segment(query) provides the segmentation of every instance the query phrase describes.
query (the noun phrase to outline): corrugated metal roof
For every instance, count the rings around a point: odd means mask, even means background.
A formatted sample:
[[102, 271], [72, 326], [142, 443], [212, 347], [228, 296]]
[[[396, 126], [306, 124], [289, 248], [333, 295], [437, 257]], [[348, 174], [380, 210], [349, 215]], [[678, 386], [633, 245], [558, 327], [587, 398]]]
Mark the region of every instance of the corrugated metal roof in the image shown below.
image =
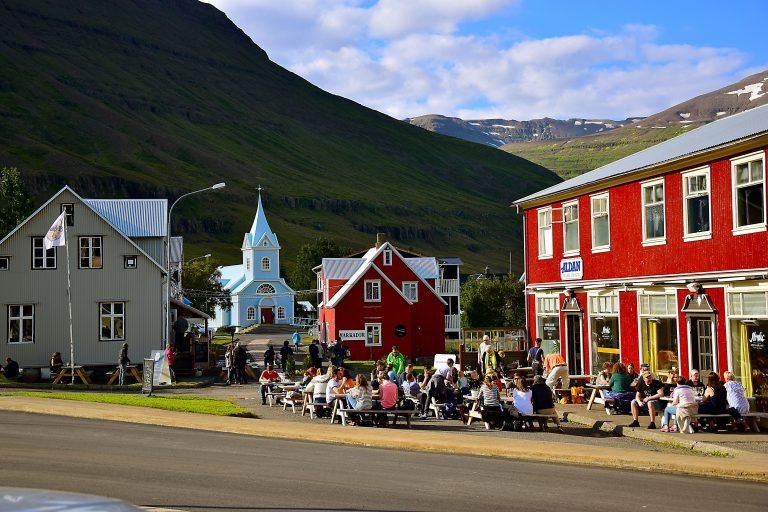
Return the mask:
[[405, 258], [404, 260], [409, 267], [418, 275], [423, 279], [435, 279], [439, 278], [439, 269], [437, 261], [434, 257], [422, 257], [420, 258]]
[[183, 257], [183, 237], [180, 236], [176, 237], [170, 237], [170, 261], [172, 264], [181, 262]]
[[710, 123], [691, 131], [591, 171], [515, 201], [514, 204], [524, 203], [539, 198], [574, 189], [651, 167], [756, 135], [768, 132], [768, 105], [763, 105]]
[[438, 257], [439, 262], [442, 263], [452, 265], [463, 265], [463, 261], [460, 258], [456, 257]]
[[130, 237], [161, 237], [166, 236], [167, 222], [167, 199], [85, 199], [83, 200], [124, 234]]
[[323, 272], [326, 279], [348, 279], [366, 262], [362, 259], [350, 258], [323, 258], [322, 263]]

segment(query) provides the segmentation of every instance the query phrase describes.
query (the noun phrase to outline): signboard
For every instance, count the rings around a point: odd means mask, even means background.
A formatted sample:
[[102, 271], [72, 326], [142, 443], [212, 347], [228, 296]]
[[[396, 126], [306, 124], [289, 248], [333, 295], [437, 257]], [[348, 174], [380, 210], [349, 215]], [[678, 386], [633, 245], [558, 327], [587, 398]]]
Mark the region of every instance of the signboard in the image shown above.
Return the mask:
[[398, 337], [404, 337], [406, 334], [406, 329], [405, 325], [400, 324], [395, 327], [395, 335]]
[[143, 369], [142, 394], [146, 393], [151, 396], [153, 389], [154, 360], [145, 358], [144, 360]]
[[766, 336], [764, 332], [756, 331], [752, 331], [749, 340], [749, 345], [752, 350], [761, 351], [765, 348], [766, 344]]
[[457, 370], [461, 371], [457, 356], [453, 354], [435, 354], [434, 359], [434, 367], [438, 371], [447, 366], [447, 360], [451, 358], [454, 362]]
[[164, 350], [153, 350], [151, 354], [153, 361], [153, 368], [152, 377], [153, 385], [156, 386], [167, 385], [171, 383], [170, 371], [167, 359], [166, 359]]
[[561, 260], [560, 267], [560, 275], [562, 280], [577, 280], [583, 278], [583, 263], [581, 257]]
[[339, 338], [343, 340], [364, 341], [366, 338], [366, 330], [340, 330], [338, 333]]

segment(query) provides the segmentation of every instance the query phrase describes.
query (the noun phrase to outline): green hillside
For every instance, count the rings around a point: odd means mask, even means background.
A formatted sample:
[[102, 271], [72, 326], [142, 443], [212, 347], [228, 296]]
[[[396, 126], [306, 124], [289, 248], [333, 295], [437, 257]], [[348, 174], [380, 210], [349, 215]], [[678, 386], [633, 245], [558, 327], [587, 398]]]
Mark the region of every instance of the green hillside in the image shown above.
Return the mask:
[[249, 229], [255, 210], [257, 185], [261, 185], [270, 221], [283, 246], [283, 268], [290, 265], [300, 244], [323, 235], [355, 250], [372, 246], [376, 232], [386, 232], [395, 243], [427, 254], [460, 256], [467, 264], [463, 270], [506, 269], [511, 250], [518, 269], [521, 261], [521, 220], [508, 206], [513, 200], [560, 181], [555, 175], [535, 164], [495, 149], [428, 132], [325, 92], [268, 60], [267, 55], [213, 6], [191, 0], [102, 0], [91, 2], [0, 0], [0, 165], [18, 166], [39, 202], [66, 183], [85, 197], [174, 197], [225, 180], [225, 191], [187, 198], [173, 211], [173, 234], [185, 234], [188, 256], [211, 251], [225, 263], [239, 262], [242, 234]]

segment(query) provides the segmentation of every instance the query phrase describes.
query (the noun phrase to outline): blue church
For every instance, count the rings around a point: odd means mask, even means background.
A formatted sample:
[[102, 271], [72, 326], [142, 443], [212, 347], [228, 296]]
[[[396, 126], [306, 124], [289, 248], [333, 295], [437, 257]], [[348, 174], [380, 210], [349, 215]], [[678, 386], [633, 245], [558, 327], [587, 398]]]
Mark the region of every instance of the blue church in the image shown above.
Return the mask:
[[242, 328], [257, 324], [292, 324], [294, 313], [294, 292], [279, 275], [280, 263], [280, 247], [277, 237], [268, 224], [259, 192], [257, 211], [250, 231], [244, 235], [242, 246], [242, 264], [220, 267], [222, 286], [231, 293], [232, 308], [226, 310], [216, 309], [215, 320], [210, 324], [216, 327], [231, 326]]

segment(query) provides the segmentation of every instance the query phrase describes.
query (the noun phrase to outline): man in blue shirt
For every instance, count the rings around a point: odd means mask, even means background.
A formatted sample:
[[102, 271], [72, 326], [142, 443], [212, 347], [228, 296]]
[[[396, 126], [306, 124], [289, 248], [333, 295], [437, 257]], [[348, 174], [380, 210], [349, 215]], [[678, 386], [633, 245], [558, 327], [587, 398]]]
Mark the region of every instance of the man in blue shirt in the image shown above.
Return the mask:
[[543, 357], [544, 355], [542, 347], [541, 349], [542, 339], [537, 337], [535, 341], [535, 346], [530, 348], [528, 354], [527, 360], [533, 369], [535, 375], [543, 375]]
[[292, 336], [292, 341], [294, 345], [296, 353], [300, 350], [301, 339], [301, 336], [298, 331], [295, 331]]

